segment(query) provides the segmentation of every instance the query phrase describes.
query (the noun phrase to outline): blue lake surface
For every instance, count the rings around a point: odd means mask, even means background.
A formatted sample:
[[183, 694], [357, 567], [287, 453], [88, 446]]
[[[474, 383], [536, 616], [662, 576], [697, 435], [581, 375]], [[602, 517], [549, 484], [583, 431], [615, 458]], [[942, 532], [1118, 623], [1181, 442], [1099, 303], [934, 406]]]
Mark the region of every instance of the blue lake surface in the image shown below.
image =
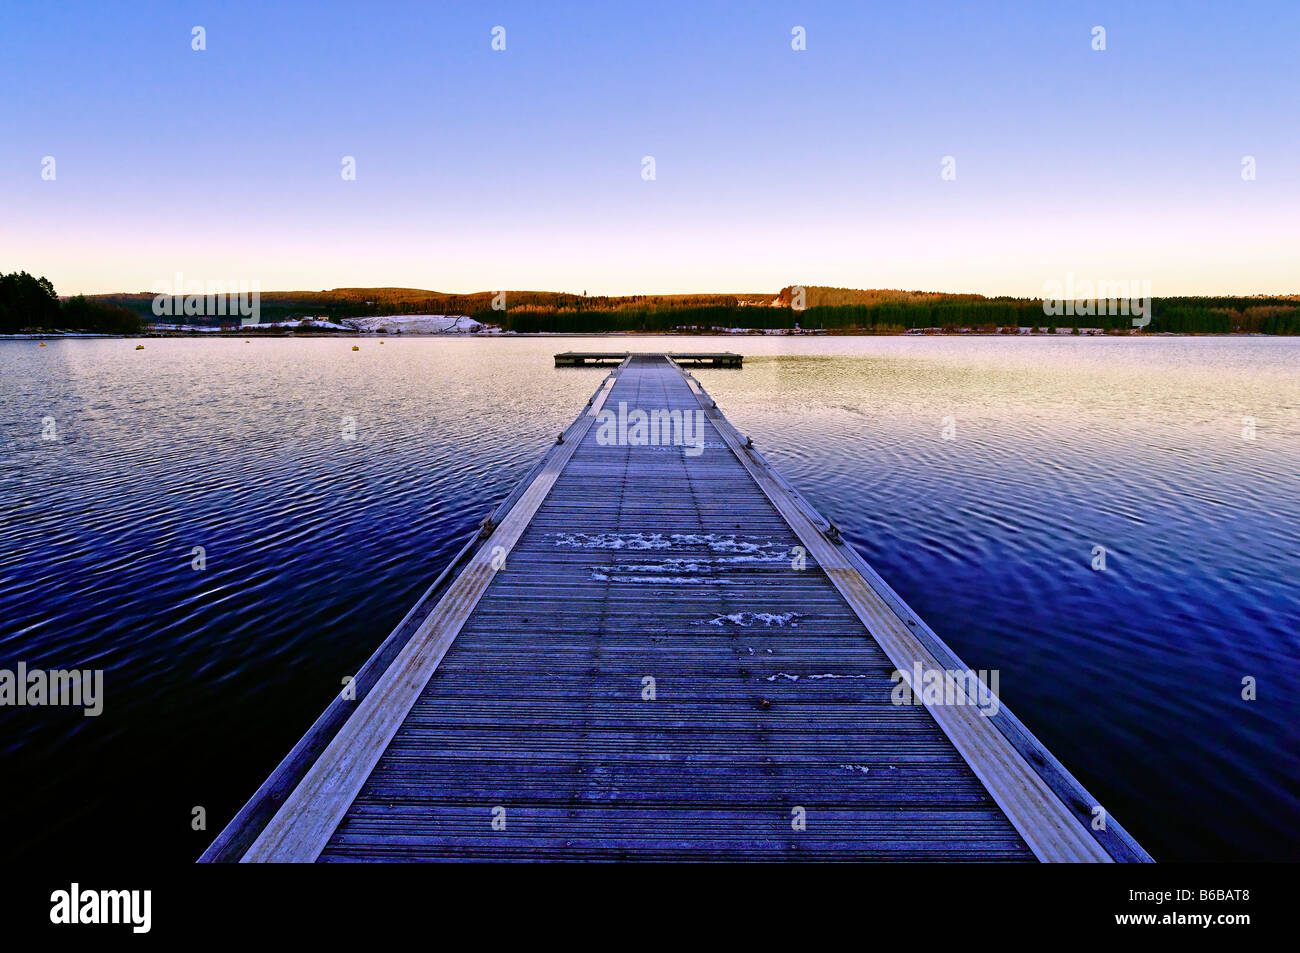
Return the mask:
[[[849, 337], [362, 339], [235, 340], [77, 340], [0, 342], [0, 668], [104, 668], [104, 714], [57, 708], [0, 708], [5, 855], [193, 860], [399, 620], [472, 531], [580, 410], [604, 372], [554, 368], [550, 355], [561, 350], [735, 350], [746, 354], [744, 370], [696, 372], [723, 410], [823, 513], [836, 520], [878, 570], [973, 669], [999, 669], [1002, 700], [1159, 860], [1300, 859], [1300, 340], [1263, 338], [1050, 339]], [[192, 569], [194, 547], [204, 547], [206, 568]], [[1255, 679], [1257, 698], [1243, 699], [1243, 679]], [[206, 830], [194, 830], [195, 808], [206, 811]]]

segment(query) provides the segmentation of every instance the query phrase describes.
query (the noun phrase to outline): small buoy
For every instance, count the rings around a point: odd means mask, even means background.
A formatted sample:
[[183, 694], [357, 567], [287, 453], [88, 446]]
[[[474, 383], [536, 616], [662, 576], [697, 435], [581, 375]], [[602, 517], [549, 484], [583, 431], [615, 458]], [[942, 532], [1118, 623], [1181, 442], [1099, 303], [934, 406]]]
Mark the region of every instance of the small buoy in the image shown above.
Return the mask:
[[355, 345], [351, 347], [352, 351], [359, 351], [359, 346]]
[[40, 342], [38, 347], [45, 347], [47, 346], [46, 342]]
[[140, 344], [141, 345], [136, 345], [135, 350], [140, 350], [144, 349], [144, 345]]
[[250, 343], [250, 341], [246, 339], [245, 342], [246, 343]]

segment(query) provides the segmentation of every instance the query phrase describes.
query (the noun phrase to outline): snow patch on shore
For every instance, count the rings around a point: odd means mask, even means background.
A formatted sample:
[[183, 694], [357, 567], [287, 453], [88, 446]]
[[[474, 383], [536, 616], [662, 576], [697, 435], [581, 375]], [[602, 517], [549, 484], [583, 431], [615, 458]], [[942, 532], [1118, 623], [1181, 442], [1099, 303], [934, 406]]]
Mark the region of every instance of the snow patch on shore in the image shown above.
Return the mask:
[[356, 330], [369, 333], [379, 332], [381, 328], [387, 333], [418, 334], [464, 333], [475, 333], [487, 326], [465, 315], [392, 315], [346, 319], [346, 323]]

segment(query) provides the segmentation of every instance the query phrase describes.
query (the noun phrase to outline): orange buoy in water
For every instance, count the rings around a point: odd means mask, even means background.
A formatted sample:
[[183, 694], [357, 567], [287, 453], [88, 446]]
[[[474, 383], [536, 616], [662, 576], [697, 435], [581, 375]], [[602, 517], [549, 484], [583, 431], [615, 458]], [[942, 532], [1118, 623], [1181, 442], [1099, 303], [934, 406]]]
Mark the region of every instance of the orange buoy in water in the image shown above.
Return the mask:
[[41, 347], [45, 347], [47, 346], [46, 342], [40, 342], [39, 345]]
[[136, 345], [136, 350], [140, 350], [144, 349], [144, 345], [140, 344], [141, 345]]
[[355, 345], [351, 347], [352, 351], [359, 351], [359, 347]]

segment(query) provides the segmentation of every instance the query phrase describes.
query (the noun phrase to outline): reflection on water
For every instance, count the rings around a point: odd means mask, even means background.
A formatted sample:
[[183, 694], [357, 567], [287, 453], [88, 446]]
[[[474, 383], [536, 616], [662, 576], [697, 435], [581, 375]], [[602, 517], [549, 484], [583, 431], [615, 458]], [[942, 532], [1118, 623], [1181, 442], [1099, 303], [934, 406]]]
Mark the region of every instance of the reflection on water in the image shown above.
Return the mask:
[[[0, 354], [0, 666], [106, 668], [104, 716], [57, 709], [5, 709], [0, 740], [8, 779], [0, 806], [26, 839], [91, 857], [131, 846], [132, 854], [189, 861], [287, 751], [482, 518], [581, 409], [603, 372], [552, 367], [552, 352], [609, 347], [597, 339], [393, 340], [352, 340], [151, 341], [138, 353], [130, 341], [3, 342]], [[747, 337], [620, 339], [617, 348], [742, 350], [745, 370], [695, 372], [728, 415], [825, 512], [972, 668], [1000, 669], [1002, 698], [1158, 858], [1300, 858], [1299, 596], [1294, 580], [1300, 565], [1300, 342], [1274, 339], [1049, 340]], [[191, 831], [192, 807], [206, 807], [211, 829]], [[1241, 700], [1244, 677], [1258, 679], [1258, 700]], [[194, 546], [205, 547], [206, 569], [191, 569]], [[1105, 547], [1106, 570], [1092, 570], [1095, 547]]]

